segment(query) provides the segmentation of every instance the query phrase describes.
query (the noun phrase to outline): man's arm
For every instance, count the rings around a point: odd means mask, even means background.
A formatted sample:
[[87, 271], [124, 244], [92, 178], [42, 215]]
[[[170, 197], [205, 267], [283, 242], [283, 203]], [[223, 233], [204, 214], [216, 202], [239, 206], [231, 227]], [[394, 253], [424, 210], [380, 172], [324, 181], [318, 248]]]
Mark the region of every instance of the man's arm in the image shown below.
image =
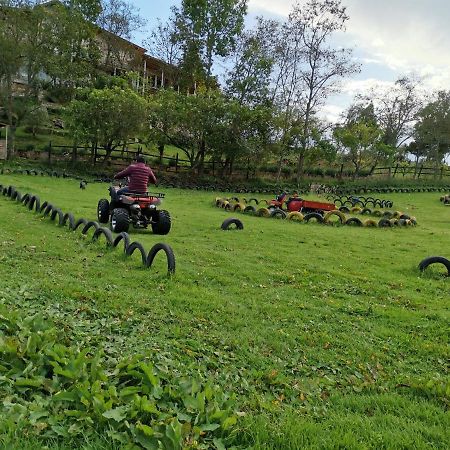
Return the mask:
[[130, 175], [132, 171], [131, 165], [125, 169], [121, 171], [114, 176], [114, 180], [115, 179], [125, 178], [125, 177]]
[[149, 167], [149, 179], [147, 184], [149, 185], [150, 184], [154, 184], [155, 184], [155, 186], [157, 181], [155, 176], [152, 170]]

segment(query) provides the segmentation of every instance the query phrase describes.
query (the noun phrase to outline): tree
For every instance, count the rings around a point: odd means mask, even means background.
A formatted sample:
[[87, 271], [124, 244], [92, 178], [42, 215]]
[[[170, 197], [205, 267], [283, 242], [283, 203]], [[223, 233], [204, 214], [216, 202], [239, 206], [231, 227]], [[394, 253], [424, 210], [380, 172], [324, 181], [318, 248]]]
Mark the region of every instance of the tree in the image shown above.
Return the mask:
[[84, 90], [80, 91], [76, 99], [69, 104], [66, 110], [67, 127], [71, 131], [76, 142], [90, 144], [93, 149], [99, 145], [106, 149], [105, 162], [114, 149], [125, 144], [131, 139], [139, 136], [143, 129], [147, 116], [148, 106], [146, 100], [130, 89], [121, 89], [117, 87], [112, 88]]
[[276, 22], [259, 18], [255, 29], [243, 33], [237, 40], [236, 50], [234, 54], [234, 63], [232, 69], [227, 73], [226, 86], [226, 93], [236, 99], [240, 104], [253, 105], [271, 104], [270, 97], [270, 79], [274, 64], [274, 51], [272, 43], [272, 39], [277, 27]]
[[[334, 33], [345, 30], [345, 24], [348, 19], [345, 8], [341, 4], [340, 0], [309, 0], [304, 6], [296, 4], [282, 28], [277, 43], [278, 70], [276, 72], [274, 97], [281, 108], [285, 108], [286, 116], [285, 134], [289, 135], [289, 127], [293, 124], [301, 123], [301, 133], [297, 133], [300, 137], [300, 144], [297, 149], [297, 184], [303, 175], [304, 162], [309, 152], [314, 150], [312, 135], [315, 124], [315, 117], [326, 99], [332, 94], [339, 90], [339, 80], [358, 71], [358, 67], [351, 59], [351, 50], [342, 48], [337, 49], [330, 46], [329, 42]], [[287, 139], [282, 136], [282, 140], [286, 145]]]
[[152, 30], [150, 35], [145, 42], [149, 48], [152, 55], [157, 58], [171, 65], [177, 65], [181, 62], [182, 50], [180, 43], [176, 38], [176, 24], [172, 16], [165, 24], [159, 19], [156, 27]]
[[43, 61], [43, 71], [52, 81], [46, 85], [52, 93], [56, 95], [57, 99], [63, 102], [71, 100], [76, 87], [90, 85], [95, 77], [97, 64], [100, 56], [94, 25], [90, 22], [100, 10], [98, 0], [79, 0], [56, 3], [47, 6], [43, 4], [42, 9], [46, 11], [47, 21], [46, 36], [50, 50], [47, 56]]
[[13, 86], [15, 78], [24, 64], [24, 60], [23, 56], [26, 50], [26, 41], [22, 31], [27, 25], [28, 15], [32, 10], [32, 3], [19, 0], [0, 0], [0, 88], [1, 102], [4, 106], [7, 122], [10, 128], [10, 138], [8, 141], [7, 158], [11, 160], [14, 156], [14, 144], [15, 130], [17, 126], [17, 116], [14, 109], [14, 97]]
[[435, 163], [437, 169], [442, 162], [446, 155], [450, 153], [450, 91], [439, 91], [435, 100], [430, 102], [421, 109], [418, 114], [418, 120], [414, 128], [414, 134], [416, 145], [420, 148], [425, 148], [427, 157]]
[[242, 32], [247, 8], [247, 0], [182, 0], [180, 8], [173, 8], [176, 31], [175, 39], [182, 46], [183, 54], [181, 67], [186, 87], [190, 88], [194, 83], [204, 82], [207, 87], [212, 87], [215, 83], [212, 79], [212, 70], [214, 59], [218, 57], [226, 57], [234, 51], [237, 36]]
[[400, 77], [391, 87], [385, 88], [381, 86], [375, 86], [369, 93], [358, 96], [359, 102], [362, 107], [369, 105], [373, 108], [374, 114], [379, 125], [383, 132], [383, 142], [391, 147], [398, 148], [412, 137], [415, 121], [418, 113], [422, 105], [421, 95], [418, 88], [418, 80], [407, 77]]
[[369, 122], [359, 121], [352, 121], [343, 126], [336, 127], [334, 131], [333, 136], [337, 143], [344, 150], [344, 156], [348, 158], [354, 166], [355, 171], [353, 177], [355, 178], [360, 175], [363, 167], [375, 167], [378, 161], [382, 157], [387, 157], [391, 148], [387, 146], [382, 142], [382, 130], [375, 124]]
[[97, 25], [108, 32], [102, 36], [106, 46], [104, 58], [104, 63], [107, 67], [118, 68], [124, 67], [126, 62], [128, 62], [129, 56], [120, 41], [117, 36], [126, 39], [130, 39], [133, 32], [143, 28], [146, 22], [139, 14], [139, 9], [128, 2], [124, 0], [101, 0], [101, 11], [96, 21]]

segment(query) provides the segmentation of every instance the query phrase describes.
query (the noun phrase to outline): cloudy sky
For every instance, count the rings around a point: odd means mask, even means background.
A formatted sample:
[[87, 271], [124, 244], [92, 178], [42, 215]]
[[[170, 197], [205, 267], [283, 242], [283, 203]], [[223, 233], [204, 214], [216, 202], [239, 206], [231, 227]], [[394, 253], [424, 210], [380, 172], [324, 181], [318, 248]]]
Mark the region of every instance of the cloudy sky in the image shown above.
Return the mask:
[[[336, 43], [353, 49], [355, 58], [362, 66], [361, 72], [345, 82], [343, 86], [343, 94], [330, 99], [324, 111], [327, 117], [332, 120], [337, 118], [358, 91], [365, 91], [376, 83], [389, 84], [401, 76], [413, 74], [422, 77], [427, 90], [450, 89], [450, 0], [342, 0], [342, 4], [347, 7], [349, 18], [346, 32], [336, 38]], [[277, 18], [281, 20], [288, 14], [296, 0], [249, 0], [249, 24], [258, 14], [267, 18]], [[179, 0], [131, 0], [149, 22], [150, 29], [154, 24], [156, 16], [166, 21], [170, 13], [170, 6], [181, 4]]]

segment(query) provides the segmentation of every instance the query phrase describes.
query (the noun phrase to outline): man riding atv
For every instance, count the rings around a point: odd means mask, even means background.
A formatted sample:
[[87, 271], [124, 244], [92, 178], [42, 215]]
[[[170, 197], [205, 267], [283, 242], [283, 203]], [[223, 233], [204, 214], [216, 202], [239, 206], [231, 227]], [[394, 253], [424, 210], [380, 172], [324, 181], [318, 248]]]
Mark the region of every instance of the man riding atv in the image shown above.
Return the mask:
[[147, 193], [147, 186], [150, 182], [156, 184], [156, 178], [151, 169], [145, 164], [143, 155], [138, 155], [135, 159], [136, 163], [129, 166], [124, 170], [116, 174], [113, 178], [118, 179], [128, 176], [129, 180], [128, 185], [119, 189], [115, 186], [109, 186], [110, 200], [104, 199], [99, 200], [97, 208], [98, 219], [100, 223], [106, 223], [110, 220], [112, 231], [118, 233], [123, 232], [127, 232], [131, 223], [136, 228], [146, 228], [150, 225], [154, 234], [166, 234], [170, 231], [171, 225], [171, 219], [168, 211], [157, 209], [161, 202], [161, 198], [165, 198], [163, 193]]
[[147, 192], [147, 186], [151, 183], [156, 184], [156, 178], [151, 168], [147, 166], [143, 155], [139, 154], [135, 157], [136, 164], [131, 164], [125, 169], [121, 171], [114, 176], [114, 179], [119, 179], [127, 177], [129, 178], [128, 185], [123, 187], [117, 191], [117, 195], [133, 192], [143, 194]]

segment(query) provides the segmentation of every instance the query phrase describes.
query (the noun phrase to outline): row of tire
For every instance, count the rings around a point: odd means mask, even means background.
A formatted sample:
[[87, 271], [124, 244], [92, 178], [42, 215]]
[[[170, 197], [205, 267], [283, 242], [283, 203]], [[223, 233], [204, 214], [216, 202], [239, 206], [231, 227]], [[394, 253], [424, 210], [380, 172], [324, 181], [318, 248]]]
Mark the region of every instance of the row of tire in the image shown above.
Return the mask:
[[393, 206], [393, 202], [389, 200], [382, 199], [371, 197], [366, 197], [351, 195], [346, 196], [342, 196], [336, 197], [332, 196], [328, 196], [328, 199], [333, 201], [336, 206], [352, 206], [350, 207], [359, 206], [365, 208], [370, 206], [375, 207], [386, 208], [390, 208]]
[[[383, 187], [361, 186], [354, 186], [348, 187], [323, 185], [322, 193], [330, 194], [335, 196], [339, 196], [372, 193], [402, 193], [425, 192], [445, 192], [450, 190], [450, 185], [442, 186], [425, 186], [409, 187], [387, 186]], [[160, 186], [184, 189], [246, 193], [272, 194], [283, 191], [289, 192], [289, 189], [282, 186], [273, 186], [263, 188], [214, 183], [204, 184], [180, 181], [174, 181], [162, 178], [160, 180]], [[33, 175], [46, 175], [54, 177], [81, 179], [83, 177], [69, 174], [65, 172], [61, 173], [53, 170], [41, 169], [42, 170], [16, 168], [18, 169], [0, 168], [0, 174], [6, 174], [15, 173]], [[102, 173], [95, 173], [91, 175], [95, 178], [95, 181], [110, 182], [111, 178], [108, 174]], [[302, 190], [295, 189], [299, 193], [305, 193], [309, 192], [309, 186], [305, 186]]]
[[334, 187], [330, 187], [329, 193], [336, 195], [336, 196], [361, 194], [370, 193], [406, 193], [429, 192], [445, 192], [450, 189], [450, 185], [437, 186], [435, 185], [433, 186], [426, 186], [404, 187], [393, 186], [379, 187], [364, 186]]
[[338, 210], [329, 211], [323, 215], [317, 212], [311, 212], [304, 214], [297, 211], [287, 212], [279, 208], [269, 208], [263, 207], [258, 209], [254, 206], [240, 202], [233, 203], [233, 202], [223, 198], [215, 198], [215, 205], [228, 211], [239, 212], [260, 217], [283, 219], [292, 221], [309, 223], [311, 221], [331, 225], [337, 224], [354, 226], [375, 227], [383, 228], [397, 226], [412, 226], [417, 225], [416, 219], [400, 212], [386, 212], [389, 214], [385, 214], [378, 220], [370, 219], [362, 220], [356, 217], [347, 217], [342, 211]]
[[166, 255], [167, 260], [168, 274], [170, 275], [175, 273], [175, 257], [172, 248], [168, 245], [164, 243], [158, 243], [153, 246], [147, 254], [142, 244], [136, 241], [132, 242], [128, 233], [123, 232], [114, 237], [110, 229], [101, 226], [97, 221], [89, 221], [83, 218], [75, 219], [74, 215], [70, 212], [65, 213], [59, 208], [46, 201], [41, 203], [39, 196], [27, 193], [22, 195], [14, 186], [5, 186], [0, 185], [0, 191], [3, 195], [24, 205], [31, 211], [41, 214], [45, 217], [49, 217], [53, 221], [58, 220], [58, 225], [62, 227], [68, 226], [69, 230], [74, 231], [80, 228], [83, 235], [87, 234], [89, 230], [94, 229], [92, 240], [96, 241], [103, 235], [108, 246], [114, 248], [118, 247], [121, 242], [123, 243], [124, 252], [126, 256], [130, 256], [136, 251], [140, 252], [143, 266], [150, 269], [157, 254], [161, 251]]

